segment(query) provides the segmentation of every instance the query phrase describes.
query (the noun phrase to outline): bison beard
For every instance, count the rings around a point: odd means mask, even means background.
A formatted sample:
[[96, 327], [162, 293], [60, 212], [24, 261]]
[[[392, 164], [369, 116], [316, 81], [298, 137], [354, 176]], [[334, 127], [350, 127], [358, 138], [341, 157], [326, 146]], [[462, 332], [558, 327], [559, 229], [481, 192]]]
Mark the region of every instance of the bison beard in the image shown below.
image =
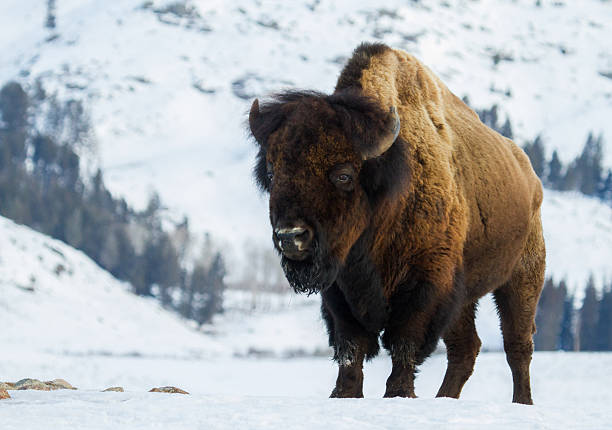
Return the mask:
[[291, 260], [283, 256], [281, 260], [281, 265], [288, 281], [291, 286], [296, 293], [304, 293], [308, 295], [315, 294], [328, 288], [335, 280], [339, 271], [339, 266], [335, 263], [335, 259], [331, 258], [328, 253], [323, 251], [317, 240], [313, 245], [312, 254], [308, 259], [301, 261]]

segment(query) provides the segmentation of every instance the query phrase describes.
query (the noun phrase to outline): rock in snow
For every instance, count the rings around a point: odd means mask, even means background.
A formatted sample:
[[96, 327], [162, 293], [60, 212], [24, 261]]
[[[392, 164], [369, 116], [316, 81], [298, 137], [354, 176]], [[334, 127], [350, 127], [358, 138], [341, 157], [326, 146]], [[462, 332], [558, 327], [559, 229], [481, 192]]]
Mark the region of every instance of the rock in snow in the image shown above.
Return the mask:
[[166, 386], [164, 387], [160, 387], [151, 389], [149, 392], [174, 393], [183, 394], [189, 394], [189, 393], [179, 388], [171, 386]]
[[7, 399], [11, 398], [11, 397], [8, 392], [4, 389], [0, 389], [0, 400]]
[[51, 390], [49, 386], [43, 382], [36, 379], [25, 378], [19, 381], [15, 384], [15, 390], [30, 390], [49, 391]]
[[0, 383], [0, 389], [13, 390], [31, 390], [48, 391], [64, 389], [77, 390], [72, 385], [63, 379], [55, 379], [51, 381], [42, 382], [42, 381], [35, 379], [28, 378], [20, 380], [16, 383]]
[[55, 379], [51, 381], [46, 381], [45, 384], [52, 390], [63, 389], [67, 389], [76, 390], [76, 388], [74, 387], [69, 383], [63, 379]]
[[102, 392], [124, 392], [124, 391], [123, 387], [110, 387], [108, 388], [103, 390]]

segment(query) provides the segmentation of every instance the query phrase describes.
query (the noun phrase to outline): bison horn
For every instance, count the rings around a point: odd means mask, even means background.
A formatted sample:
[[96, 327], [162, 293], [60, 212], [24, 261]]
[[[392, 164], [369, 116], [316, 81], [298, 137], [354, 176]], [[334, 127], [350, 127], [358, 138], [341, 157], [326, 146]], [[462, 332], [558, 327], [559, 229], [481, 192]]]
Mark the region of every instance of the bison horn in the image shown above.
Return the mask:
[[255, 130], [255, 126], [256, 120], [259, 115], [260, 112], [259, 107], [259, 102], [257, 98], [256, 98], [252, 104], [249, 114], [249, 125], [252, 133], [254, 134]]
[[385, 131], [378, 140], [377, 144], [367, 150], [362, 152], [363, 159], [365, 160], [378, 157], [384, 153], [390, 148], [397, 138], [400, 132], [401, 124], [399, 116], [395, 107], [391, 106], [389, 114], [389, 117], [387, 121], [387, 127], [385, 127]]

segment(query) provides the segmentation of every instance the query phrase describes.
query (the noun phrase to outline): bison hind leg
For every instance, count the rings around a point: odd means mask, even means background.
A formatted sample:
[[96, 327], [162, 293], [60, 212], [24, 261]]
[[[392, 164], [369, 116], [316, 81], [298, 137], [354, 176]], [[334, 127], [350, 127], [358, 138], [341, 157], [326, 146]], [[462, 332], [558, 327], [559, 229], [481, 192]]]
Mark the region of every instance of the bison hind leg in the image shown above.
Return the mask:
[[442, 384], [437, 394], [437, 397], [444, 397], [459, 398], [461, 392], [464, 385], [472, 374], [476, 358], [480, 350], [481, 342], [476, 332], [475, 321], [476, 303], [465, 304], [458, 318], [452, 322], [443, 337], [444, 342], [446, 346], [448, 363], [446, 373]]
[[539, 216], [533, 224], [523, 253], [511, 276], [510, 280], [493, 293], [500, 317], [506, 357], [513, 376], [513, 403], [532, 404], [529, 369], [533, 351], [533, 335], [535, 331], [535, 318], [538, 300], [543, 286], [545, 274], [545, 248]]

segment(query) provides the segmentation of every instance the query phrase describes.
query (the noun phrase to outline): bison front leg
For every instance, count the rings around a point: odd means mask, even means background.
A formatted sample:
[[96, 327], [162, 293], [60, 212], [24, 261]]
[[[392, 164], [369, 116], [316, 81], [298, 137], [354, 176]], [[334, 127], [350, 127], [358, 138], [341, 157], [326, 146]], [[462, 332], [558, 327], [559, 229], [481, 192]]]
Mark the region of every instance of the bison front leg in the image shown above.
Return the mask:
[[384, 347], [389, 351], [392, 359], [392, 371], [386, 383], [386, 391], [384, 397], [406, 397], [415, 398], [414, 383], [417, 368], [435, 349], [439, 339], [450, 321], [456, 313], [461, 289], [455, 287], [439, 288], [430, 282], [416, 282], [411, 285], [400, 286], [391, 299], [391, 316], [382, 338]]
[[417, 353], [415, 344], [410, 341], [404, 343], [398, 342], [393, 345], [390, 349], [392, 360], [392, 371], [387, 381], [384, 397], [400, 397], [417, 398], [414, 389], [414, 383], [417, 361], [416, 357]]
[[322, 294], [322, 312], [323, 318], [326, 323], [329, 335], [329, 344], [334, 348], [334, 359], [338, 364], [339, 370], [336, 385], [331, 394], [331, 398], [352, 398], [363, 397], [363, 359], [375, 356], [378, 352], [378, 334], [369, 332], [355, 319], [348, 304], [345, 299], [343, 294], [337, 286], [333, 285]]

